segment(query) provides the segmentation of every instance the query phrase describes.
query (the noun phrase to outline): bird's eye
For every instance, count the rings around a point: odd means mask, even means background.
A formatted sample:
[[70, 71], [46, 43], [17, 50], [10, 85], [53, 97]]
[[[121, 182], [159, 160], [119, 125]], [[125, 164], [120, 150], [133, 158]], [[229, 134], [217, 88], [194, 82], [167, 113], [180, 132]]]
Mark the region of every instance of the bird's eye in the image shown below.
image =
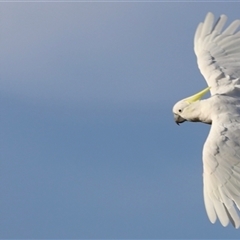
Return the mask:
[[178, 110], [181, 114], [182, 110], [181, 109]]

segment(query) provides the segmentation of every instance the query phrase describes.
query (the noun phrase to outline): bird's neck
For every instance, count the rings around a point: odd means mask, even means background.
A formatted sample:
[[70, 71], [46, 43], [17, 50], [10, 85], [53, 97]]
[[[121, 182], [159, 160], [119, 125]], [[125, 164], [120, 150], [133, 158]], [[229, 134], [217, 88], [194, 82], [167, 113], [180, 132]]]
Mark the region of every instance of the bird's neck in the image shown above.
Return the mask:
[[190, 104], [187, 110], [188, 117], [187, 120], [193, 122], [202, 122], [207, 124], [211, 124], [212, 122], [211, 115], [211, 111], [208, 110], [211, 109], [209, 101], [209, 99], [205, 99], [207, 100], [201, 100]]

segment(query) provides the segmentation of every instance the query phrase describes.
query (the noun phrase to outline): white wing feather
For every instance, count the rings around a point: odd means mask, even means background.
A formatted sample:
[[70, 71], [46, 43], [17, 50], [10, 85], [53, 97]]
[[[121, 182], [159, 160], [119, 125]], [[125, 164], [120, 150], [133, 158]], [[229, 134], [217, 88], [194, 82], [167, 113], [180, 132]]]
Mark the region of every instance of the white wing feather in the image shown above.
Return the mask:
[[221, 116], [222, 120], [213, 121], [209, 135], [204, 145], [203, 153], [204, 175], [203, 173], [204, 189], [204, 200], [207, 213], [211, 222], [214, 223], [218, 217], [223, 226], [227, 226], [230, 220], [236, 228], [240, 228], [240, 219], [237, 212], [237, 207], [240, 211], [240, 119], [239, 111], [236, 106], [235, 108], [230, 109], [238, 112], [239, 117], [235, 117], [234, 112], [222, 113], [221, 111]]
[[239, 28], [240, 24], [240, 20], [236, 20], [233, 22], [222, 32], [222, 30], [227, 19], [226, 15], [221, 15], [217, 22], [214, 25], [214, 16], [212, 13], [208, 13], [203, 23], [200, 23], [196, 31], [194, 39], [194, 50], [197, 57], [198, 66], [202, 74], [205, 78], [208, 84], [211, 88], [211, 94], [213, 95], [217, 93], [220, 94], [227, 94], [233, 91], [236, 87], [240, 89], [240, 33]]
[[207, 213], [209, 218], [213, 224], [218, 218], [223, 226], [227, 226], [230, 221], [236, 228], [240, 228], [240, 219], [238, 215], [238, 208], [240, 211], [240, 33], [239, 28], [240, 24], [240, 20], [233, 21], [223, 32], [222, 30], [227, 19], [226, 15], [222, 15], [214, 25], [214, 14], [208, 13], [204, 22], [199, 24], [194, 37], [194, 48], [197, 58], [198, 65], [201, 72], [210, 87], [211, 95], [224, 95], [224, 101], [218, 103], [213, 107], [217, 111], [216, 115], [212, 120], [212, 126], [208, 137], [204, 145], [203, 153], [204, 175], [203, 173], [204, 189], [204, 200]]

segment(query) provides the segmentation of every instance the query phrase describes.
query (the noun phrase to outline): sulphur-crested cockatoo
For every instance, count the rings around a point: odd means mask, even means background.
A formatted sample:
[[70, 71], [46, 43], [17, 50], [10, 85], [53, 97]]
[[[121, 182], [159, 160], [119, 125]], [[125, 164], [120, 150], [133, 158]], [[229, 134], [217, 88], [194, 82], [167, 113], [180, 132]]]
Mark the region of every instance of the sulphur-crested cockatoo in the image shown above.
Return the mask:
[[[208, 13], [203, 23], [200, 23], [196, 31], [194, 39], [194, 50], [197, 57], [198, 66], [209, 87], [190, 97], [184, 99], [178, 102], [174, 105], [173, 110], [175, 120], [178, 124], [185, 121], [200, 122], [211, 124], [211, 128], [208, 136], [203, 148], [203, 167], [204, 201], [208, 217], [213, 224], [218, 218], [223, 226], [227, 226], [230, 221], [236, 229], [240, 227], [240, 218], [238, 214], [240, 207], [240, 32], [239, 28], [240, 24], [240, 20], [234, 20], [224, 31], [223, 28], [227, 18], [224, 14], [215, 22], [213, 13]], [[210, 90], [211, 96], [209, 99], [200, 100], [203, 95]]]

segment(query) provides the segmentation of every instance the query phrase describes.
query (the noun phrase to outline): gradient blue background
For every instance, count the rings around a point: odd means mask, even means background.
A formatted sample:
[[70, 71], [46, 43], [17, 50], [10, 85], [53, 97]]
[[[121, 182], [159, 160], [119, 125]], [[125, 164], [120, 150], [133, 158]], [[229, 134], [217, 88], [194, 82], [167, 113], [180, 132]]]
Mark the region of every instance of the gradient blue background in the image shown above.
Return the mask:
[[204, 124], [186, 123], [179, 127], [173, 122], [172, 107], [177, 100], [193, 94], [204, 88], [206, 84], [197, 67], [196, 60], [193, 50], [193, 36], [198, 23], [203, 20], [207, 12], [212, 11], [217, 17], [224, 12], [229, 18], [228, 23], [240, 17], [240, 3], [167, 3], [159, 2], [117, 3], [0, 3], [0, 9], [1, 125], [0, 196], [0, 238], [229, 238], [240, 238], [240, 232], [231, 226], [223, 228], [218, 221], [214, 226], [210, 223], [205, 212], [202, 193], [202, 168], [201, 151], [210, 127]]

